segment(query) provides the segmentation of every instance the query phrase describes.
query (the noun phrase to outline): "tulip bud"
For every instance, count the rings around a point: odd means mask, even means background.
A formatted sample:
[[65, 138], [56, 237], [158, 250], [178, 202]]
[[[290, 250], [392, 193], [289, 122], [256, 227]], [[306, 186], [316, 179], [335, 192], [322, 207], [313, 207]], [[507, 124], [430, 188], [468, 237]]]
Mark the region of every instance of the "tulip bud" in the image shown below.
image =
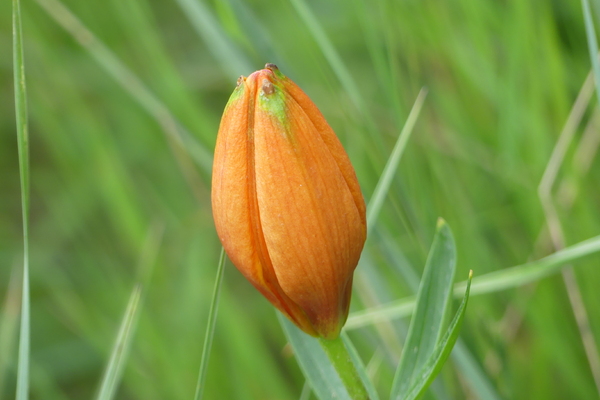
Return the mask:
[[218, 134], [214, 158], [212, 182], [212, 207], [217, 232], [226, 252], [234, 265], [271, 303], [307, 334], [331, 339], [337, 337], [347, 318], [353, 277], [366, 237], [365, 205], [354, 170], [339, 140], [318, 109], [306, 94], [271, 63], [264, 68], [240, 79], [225, 108]]

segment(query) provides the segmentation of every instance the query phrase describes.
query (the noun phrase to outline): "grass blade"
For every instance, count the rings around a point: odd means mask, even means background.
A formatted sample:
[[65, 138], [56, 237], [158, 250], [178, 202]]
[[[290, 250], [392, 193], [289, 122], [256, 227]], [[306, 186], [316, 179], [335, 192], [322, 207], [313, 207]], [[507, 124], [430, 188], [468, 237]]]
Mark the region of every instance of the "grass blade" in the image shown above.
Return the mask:
[[366, 109], [363, 105], [359, 89], [346, 66], [335, 48], [327, 36], [325, 32], [304, 0], [292, 0], [291, 2], [294, 7], [310, 31], [330, 65], [348, 94], [353, 104], [361, 113]]
[[108, 400], [113, 399], [122, 375], [124, 364], [128, 354], [140, 307], [139, 306], [142, 290], [142, 285], [138, 283], [134, 287], [131, 293], [127, 307], [108, 363], [105, 371], [103, 377], [97, 397], [97, 400]]
[[[422, 89], [415, 102], [382, 172], [367, 207], [367, 241], [369, 241], [384, 200], [390, 188], [391, 183], [412, 132], [414, 126], [422, 108], [427, 93], [426, 89]], [[380, 303], [371, 296], [372, 288], [376, 285], [373, 281], [373, 277], [377, 275], [377, 271], [372, 268], [365, 268], [372, 264], [361, 261], [362, 267], [357, 269], [354, 289], [360, 296], [363, 301], [370, 306], [374, 306]], [[400, 349], [401, 346], [391, 326], [378, 328], [379, 332], [386, 344], [391, 349]], [[361, 258], [363, 260], [368, 257], [368, 249], [364, 250]]]
[[582, 0], [582, 6], [589, 53], [593, 72], [595, 78], [596, 92], [600, 102], [600, 62], [598, 58], [598, 44], [594, 25], [589, 0]]
[[213, 293], [213, 296], [209, 312], [208, 320], [203, 347], [197, 384], [195, 394], [195, 400], [200, 400], [202, 397], [208, 364], [209, 357], [215, 330], [216, 320], [221, 288], [223, 277], [225, 262], [225, 253], [224, 248], [221, 251]]
[[501, 400], [500, 396], [490, 381], [490, 379], [471, 353], [462, 339], [458, 337], [451, 355], [453, 361], [464, 377], [468, 377], [470, 385], [474, 394], [481, 400]]
[[16, 118], [21, 194], [23, 229], [23, 272], [20, 329], [16, 396], [16, 400], [26, 400], [29, 396], [30, 342], [30, 305], [29, 282], [29, 149], [27, 104], [23, 50], [21, 11], [19, 0], [13, 0], [13, 58]]
[[367, 209], [367, 227], [368, 231], [367, 236], [368, 237], [380, 212], [383, 201], [389, 190], [393, 176], [397, 169], [400, 161], [413, 130], [414, 126], [422, 108], [425, 99], [428, 92], [424, 87], [420, 92], [416, 99], [412, 109], [400, 134], [393, 149], [370, 200]]
[[311, 388], [307, 381], [305, 382], [300, 395], [299, 400], [309, 400], [312, 392], [311, 393]]
[[133, 288], [114, 344], [98, 391], [97, 400], [108, 400], [113, 399], [121, 379], [124, 366], [135, 330], [143, 301], [144, 289], [148, 283], [151, 275], [152, 269], [155, 263], [162, 238], [165, 226], [154, 223], [148, 233], [140, 257], [138, 267], [138, 282]]
[[[539, 260], [490, 273], [474, 278], [471, 293], [474, 295], [494, 292], [524, 285], [536, 281], [559, 271], [569, 263], [583, 257], [600, 251], [600, 236], [597, 236], [561, 250]], [[455, 295], [463, 292], [466, 287], [466, 282], [459, 282], [455, 288]]]
[[[600, 252], [600, 235], [554, 253], [542, 259], [490, 273], [474, 278], [471, 289], [471, 295], [491, 293], [524, 285], [535, 281], [557, 272], [569, 263], [589, 255]], [[411, 296], [376, 308], [353, 313], [349, 316], [345, 329], [353, 329], [380, 321], [409, 316], [415, 308], [415, 297]], [[466, 290], [467, 282], [458, 282], [454, 288], [454, 294], [457, 298]]]
[[452, 299], [452, 284], [456, 268], [456, 251], [453, 237], [450, 228], [444, 220], [440, 219], [438, 223], [437, 231], [429, 254], [417, 296], [415, 312], [411, 321], [404, 348], [392, 387], [390, 398], [396, 399], [405, 398], [410, 390], [419, 378], [418, 373], [426, 364], [433, 354], [442, 334], [442, 327]]
[[234, 81], [242, 74], [247, 74], [251, 71], [255, 70], [252, 65], [236, 46], [230, 40], [214, 17], [203, 2], [196, 0], [177, 0], [177, 2], [196, 30], [210, 50], [232, 81]]
[[424, 395], [426, 389], [433, 381], [441, 369], [451, 352], [458, 338], [459, 333], [465, 313], [469, 297], [472, 275], [471, 270], [469, 276], [467, 283], [467, 287], [462, 301], [457, 312], [449, 326], [446, 333], [435, 349], [427, 362], [416, 377], [416, 380], [409, 392], [404, 398], [407, 400], [412, 400], [417, 399]]

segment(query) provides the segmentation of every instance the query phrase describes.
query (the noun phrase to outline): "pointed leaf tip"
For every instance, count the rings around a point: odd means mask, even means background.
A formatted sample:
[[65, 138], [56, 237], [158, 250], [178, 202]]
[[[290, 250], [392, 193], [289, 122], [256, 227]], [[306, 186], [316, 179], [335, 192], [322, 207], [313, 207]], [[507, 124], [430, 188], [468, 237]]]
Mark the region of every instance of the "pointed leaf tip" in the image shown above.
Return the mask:
[[447, 223], [442, 217], [438, 217], [436, 228], [439, 230], [440, 229], [444, 226], [448, 224]]

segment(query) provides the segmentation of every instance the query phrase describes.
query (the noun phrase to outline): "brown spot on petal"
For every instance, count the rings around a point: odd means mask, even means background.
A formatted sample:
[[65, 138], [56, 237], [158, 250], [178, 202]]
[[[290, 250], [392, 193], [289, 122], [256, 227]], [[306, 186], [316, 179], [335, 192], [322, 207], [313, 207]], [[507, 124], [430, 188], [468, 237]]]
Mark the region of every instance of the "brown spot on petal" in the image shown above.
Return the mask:
[[268, 70], [274, 71], [278, 70], [278, 68], [275, 64], [269, 63], [268, 62], [265, 66], [266, 69], [270, 69]]
[[247, 78], [242, 75], [243, 76], [240, 76], [237, 80], [236, 85], [239, 86], [243, 83], [244, 83], [246, 79]]
[[262, 90], [265, 95], [269, 95], [274, 93], [275, 89], [273, 84], [267, 79], [263, 79], [262, 84]]

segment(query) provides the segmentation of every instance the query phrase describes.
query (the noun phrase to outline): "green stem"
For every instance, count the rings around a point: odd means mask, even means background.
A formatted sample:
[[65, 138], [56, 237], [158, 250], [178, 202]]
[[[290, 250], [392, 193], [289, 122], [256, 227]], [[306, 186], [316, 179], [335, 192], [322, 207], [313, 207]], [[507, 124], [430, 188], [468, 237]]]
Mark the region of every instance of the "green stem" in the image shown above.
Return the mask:
[[338, 338], [330, 340], [324, 339], [319, 339], [320, 344], [338, 373], [351, 398], [357, 400], [368, 400], [369, 396], [355, 367], [353, 363], [350, 355], [342, 340], [341, 335]]

